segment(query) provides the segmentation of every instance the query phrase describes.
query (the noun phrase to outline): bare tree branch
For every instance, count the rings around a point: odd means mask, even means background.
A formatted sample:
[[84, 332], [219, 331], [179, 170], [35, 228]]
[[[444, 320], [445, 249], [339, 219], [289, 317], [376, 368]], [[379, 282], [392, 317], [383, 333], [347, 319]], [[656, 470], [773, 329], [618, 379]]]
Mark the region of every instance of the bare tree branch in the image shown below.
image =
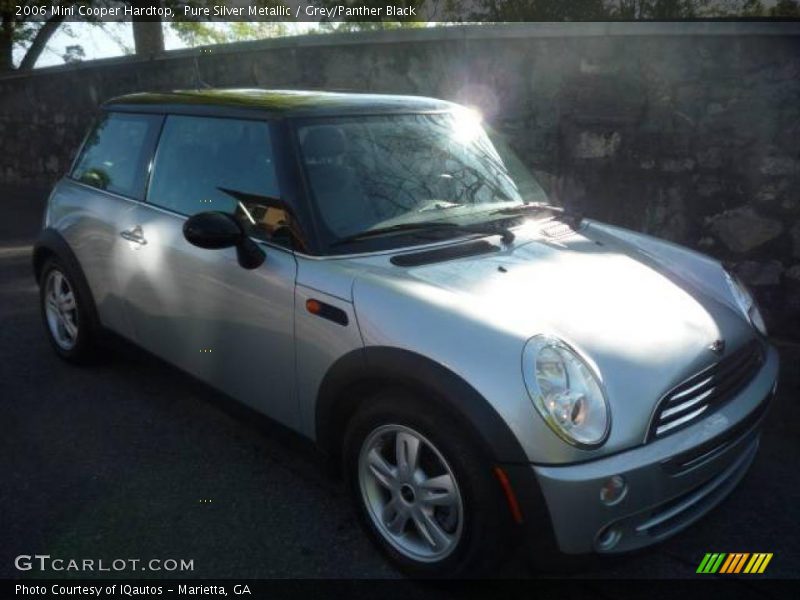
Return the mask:
[[30, 47], [23, 58], [19, 66], [19, 70], [28, 70], [33, 68], [49, 40], [64, 20], [64, 15], [51, 16], [38, 31]]

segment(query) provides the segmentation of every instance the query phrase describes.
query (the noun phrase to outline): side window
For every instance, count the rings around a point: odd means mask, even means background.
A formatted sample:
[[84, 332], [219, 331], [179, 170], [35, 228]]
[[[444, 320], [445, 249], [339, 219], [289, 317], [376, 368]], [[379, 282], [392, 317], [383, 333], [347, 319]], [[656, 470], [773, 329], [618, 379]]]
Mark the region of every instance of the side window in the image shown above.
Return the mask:
[[160, 139], [148, 196], [148, 202], [187, 216], [206, 211], [219, 211], [235, 214], [252, 236], [269, 239], [275, 230], [286, 222], [284, 211], [271, 205], [268, 200], [280, 197], [272, 152], [268, 122], [216, 118], [170, 116], [166, 120]]
[[150, 151], [161, 117], [153, 115], [117, 113], [110, 113], [100, 120], [86, 141], [72, 174], [72, 178], [91, 186], [140, 200], [144, 193], [146, 169]]

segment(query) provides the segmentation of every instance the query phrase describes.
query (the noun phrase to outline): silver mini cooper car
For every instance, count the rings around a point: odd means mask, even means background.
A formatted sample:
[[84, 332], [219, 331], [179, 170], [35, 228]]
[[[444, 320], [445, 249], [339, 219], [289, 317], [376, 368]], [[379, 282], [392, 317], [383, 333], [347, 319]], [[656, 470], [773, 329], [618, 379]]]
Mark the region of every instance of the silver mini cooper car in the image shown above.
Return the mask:
[[534, 559], [552, 554], [617, 553], [644, 547], [683, 529], [717, 505], [744, 476], [758, 448], [761, 421], [776, 387], [779, 363], [756, 305], [745, 287], [715, 260], [662, 240], [592, 221], [549, 204], [542, 188], [498, 136], [487, 134], [475, 112], [450, 102], [412, 97], [255, 90], [212, 90], [123, 96], [105, 104], [68, 174], [53, 189], [33, 256], [44, 324], [56, 353], [73, 363], [89, 360], [101, 333], [110, 330], [316, 442], [341, 467], [363, 525], [380, 548], [405, 571], [422, 577], [476, 574], [500, 558], [515, 538], [525, 540]]

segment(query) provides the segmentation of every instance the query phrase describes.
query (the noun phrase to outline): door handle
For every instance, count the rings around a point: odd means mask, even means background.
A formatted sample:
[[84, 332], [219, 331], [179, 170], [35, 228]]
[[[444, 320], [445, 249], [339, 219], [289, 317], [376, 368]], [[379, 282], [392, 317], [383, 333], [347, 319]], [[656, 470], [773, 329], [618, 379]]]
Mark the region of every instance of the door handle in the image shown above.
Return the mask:
[[140, 245], [146, 245], [148, 241], [144, 238], [141, 226], [138, 225], [128, 230], [124, 230], [120, 232], [120, 236], [124, 239], [128, 241], [136, 243]]

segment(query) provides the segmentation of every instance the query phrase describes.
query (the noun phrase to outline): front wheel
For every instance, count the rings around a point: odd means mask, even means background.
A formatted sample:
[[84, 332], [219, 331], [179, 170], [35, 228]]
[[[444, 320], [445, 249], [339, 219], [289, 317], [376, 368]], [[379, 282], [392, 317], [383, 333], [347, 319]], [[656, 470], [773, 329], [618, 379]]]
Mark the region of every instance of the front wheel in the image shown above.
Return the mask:
[[350, 422], [345, 444], [344, 461], [352, 495], [363, 524], [373, 539], [398, 566], [411, 575], [426, 577], [459, 577], [492, 574], [493, 566], [502, 558], [511, 538], [509, 511], [492, 471], [492, 464], [483, 453], [469, 431], [433, 405], [401, 392], [388, 392], [365, 402], [365, 406]]

